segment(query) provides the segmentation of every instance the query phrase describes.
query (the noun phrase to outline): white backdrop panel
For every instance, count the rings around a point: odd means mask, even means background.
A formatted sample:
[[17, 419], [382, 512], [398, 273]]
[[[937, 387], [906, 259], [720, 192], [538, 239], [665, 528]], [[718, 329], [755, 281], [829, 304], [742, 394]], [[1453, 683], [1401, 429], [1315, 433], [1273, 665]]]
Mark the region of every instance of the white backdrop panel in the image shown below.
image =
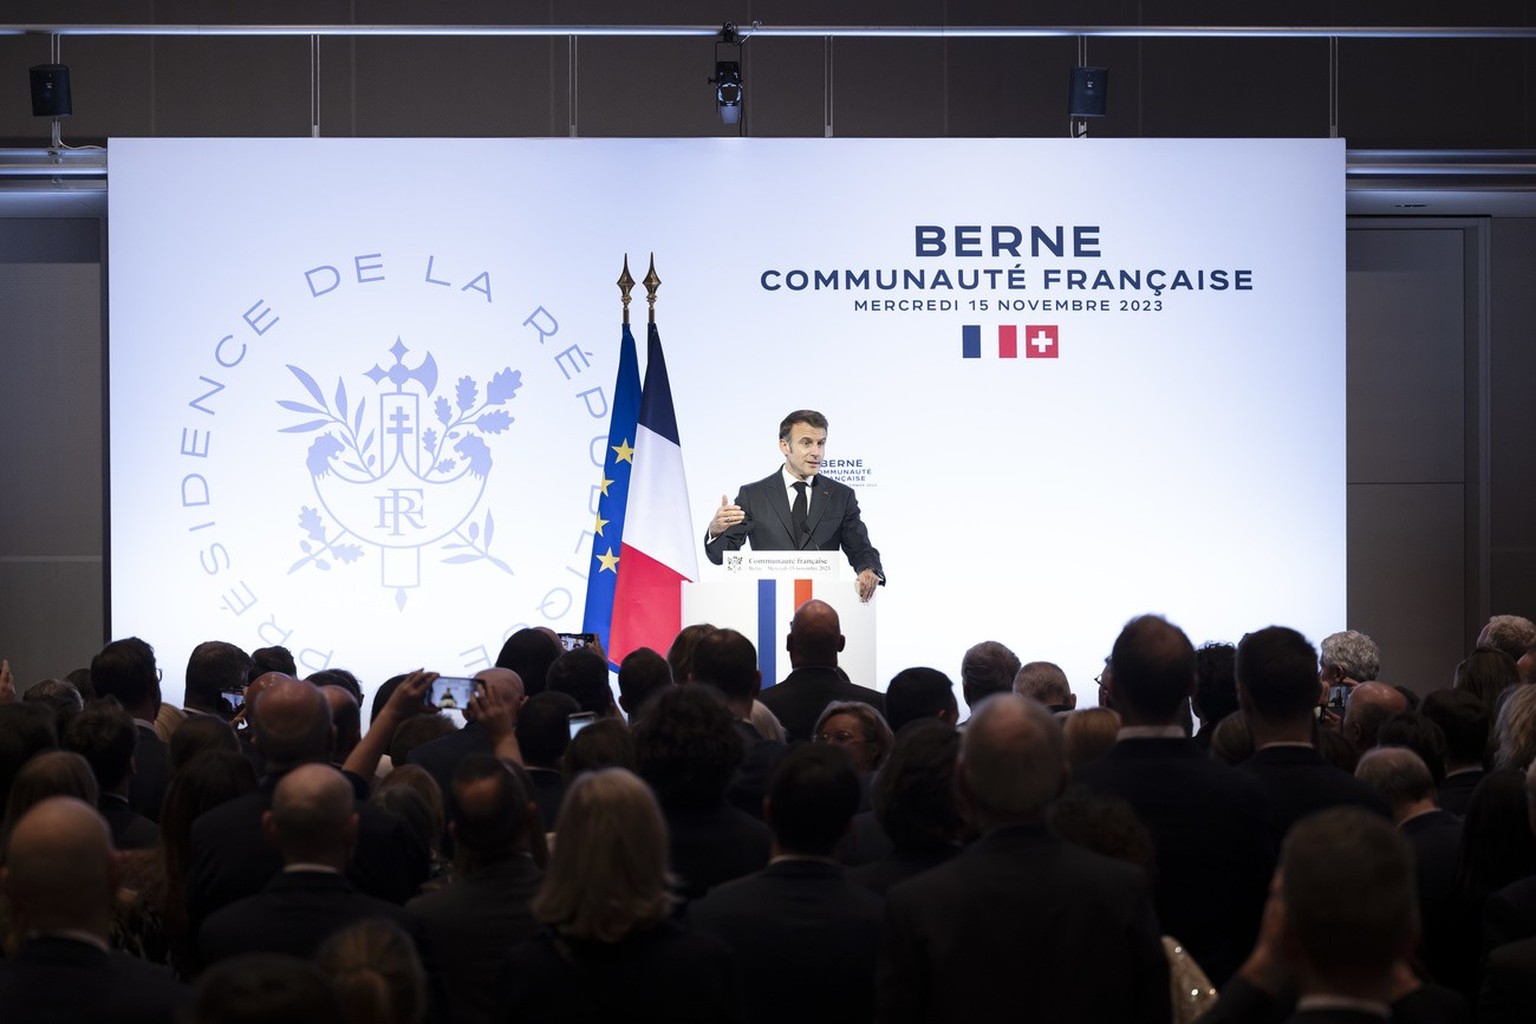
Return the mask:
[[[174, 700], [187, 654], [202, 639], [290, 646], [307, 667], [348, 666], [370, 685], [416, 664], [465, 673], [492, 661], [503, 637], [526, 623], [578, 630], [618, 337], [617, 274], [625, 252], [638, 278], [651, 251], [663, 282], [658, 303], [698, 537], [722, 496], [777, 466], [776, 424], [791, 408], [816, 407], [830, 417], [829, 472], [855, 485], [890, 582], [880, 595], [877, 687], [906, 665], [931, 664], [955, 675], [965, 646], [993, 637], [1030, 659], [1059, 661], [1084, 696], [1122, 621], [1141, 611], [1164, 612], [1201, 643], [1280, 621], [1317, 638], [1345, 624], [1343, 149], [1342, 140], [125, 140], [111, 142], [110, 397], [112, 631], [155, 644]], [[1055, 358], [1027, 358], [1041, 326], [1055, 330]], [[1063, 248], [1029, 247], [1032, 227]], [[1011, 326], [1018, 357], [999, 353]], [[967, 324], [980, 352], [966, 358]]]

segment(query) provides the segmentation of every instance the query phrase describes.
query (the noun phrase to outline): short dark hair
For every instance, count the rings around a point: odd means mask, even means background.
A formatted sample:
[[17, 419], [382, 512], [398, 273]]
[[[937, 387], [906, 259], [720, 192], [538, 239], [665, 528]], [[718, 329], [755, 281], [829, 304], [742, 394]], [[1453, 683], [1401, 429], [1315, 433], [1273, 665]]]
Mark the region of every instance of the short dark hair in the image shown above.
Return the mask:
[[635, 745], [630, 728], [616, 717], [593, 722], [571, 738], [561, 759], [561, 772], [567, 786], [583, 773], [610, 767], [621, 767], [633, 772], [636, 765]]
[[956, 797], [954, 778], [960, 747], [959, 731], [933, 717], [911, 721], [898, 735], [892, 752], [876, 777], [872, 793], [875, 814], [898, 853], [941, 849], [955, 841], [964, 825]]
[[217, 713], [227, 718], [232, 712], [221, 694], [227, 692], [243, 690], [247, 684], [252, 661], [249, 655], [236, 645], [222, 641], [207, 641], [195, 647], [188, 660], [185, 675], [185, 701], [188, 707]]
[[115, 788], [129, 775], [138, 742], [137, 725], [116, 698], [108, 696], [94, 701], [73, 717], [64, 731], [63, 746], [85, 757], [101, 789], [105, 791]]
[[91, 665], [92, 684], [98, 695], [115, 697], [126, 709], [138, 709], [146, 703], [157, 688], [159, 680], [154, 653], [150, 645], [138, 637], [130, 637], [110, 642], [93, 659]]
[[[525, 808], [530, 798], [518, 777], [500, 760], [488, 754], [472, 754], [465, 757], [453, 774], [447, 798], [448, 818], [453, 827], [455, 842], [483, 859], [497, 859], [512, 853], [525, 831]], [[464, 804], [462, 793], [485, 779], [494, 781], [490, 800]]]
[[547, 678], [549, 690], [568, 694], [576, 699], [582, 710], [602, 716], [608, 713], [613, 704], [613, 697], [608, 678], [608, 665], [604, 658], [588, 647], [562, 653], [550, 666]]
[[354, 699], [360, 708], [364, 700], [360, 683], [356, 676], [348, 670], [341, 668], [328, 668], [313, 673], [305, 679], [317, 687], [336, 686], [348, 692]]
[[794, 424], [803, 423], [814, 429], [828, 430], [828, 419], [821, 413], [815, 410], [801, 409], [790, 413], [782, 420], [779, 429], [779, 440], [786, 440], [790, 437]]
[[774, 770], [768, 786], [766, 812], [769, 826], [780, 849], [790, 853], [813, 856], [830, 856], [844, 835], [860, 801], [860, 788], [851, 758], [845, 749], [833, 744], [800, 744], [789, 751]]
[[1289, 627], [1271, 626], [1243, 636], [1237, 647], [1235, 661], [1235, 677], [1247, 696], [1245, 710], [1270, 721], [1290, 720], [1311, 714], [1319, 695], [1317, 652], [1303, 635]]
[[958, 705], [954, 693], [952, 680], [942, 671], [929, 667], [910, 667], [899, 672], [890, 680], [884, 701], [886, 719], [893, 733], [899, 733], [906, 724], [914, 721], [933, 718], [941, 711], [958, 712]]
[[276, 672], [297, 677], [297, 664], [290, 650], [282, 646], [269, 646], [251, 651], [251, 664], [249, 680], [253, 681], [266, 673]]
[[541, 630], [529, 627], [517, 630], [504, 643], [496, 660], [495, 667], [508, 669], [517, 672], [523, 683], [525, 694], [530, 697], [542, 693], [546, 689], [548, 673], [551, 665], [562, 652], [558, 643], [546, 633]]
[[51, 709], [40, 703], [12, 702], [0, 705], [0, 806], [7, 797], [17, 774], [27, 760], [40, 751], [53, 748], [58, 744], [55, 717]]
[[1406, 937], [1412, 934], [1417, 914], [1415, 873], [1410, 845], [1389, 820], [1357, 807], [1337, 807], [1311, 814], [1293, 826], [1284, 841], [1280, 859], [1281, 889], [1285, 901], [1287, 925], [1312, 968], [1327, 982], [1377, 980], [1391, 970]]
[[1194, 708], [1202, 722], [1211, 727], [1239, 708], [1234, 668], [1236, 649], [1234, 645], [1224, 642], [1207, 642], [1195, 650], [1197, 686], [1193, 701]]
[[630, 652], [621, 662], [617, 676], [621, 700], [630, 715], [635, 715], [653, 695], [674, 683], [671, 667], [662, 655], [650, 648], [642, 647]]
[[1444, 781], [1446, 770], [1445, 763], [1446, 743], [1444, 733], [1436, 722], [1420, 711], [1407, 711], [1391, 715], [1381, 725], [1377, 733], [1376, 747], [1403, 747], [1414, 751], [1424, 762], [1436, 787]]
[[701, 638], [693, 652], [692, 679], [713, 686], [727, 698], [734, 700], [755, 699], [760, 687], [757, 652], [751, 640], [734, 629], [718, 629]]
[[527, 764], [535, 767], [556, 768], [569, 742], [569, 716], [582, 710], [575, 698], [563, 692], [547, 691], [529, 698], [520, 710], [514, 727], [519, 746]]
[[634, 730], [637, 772], [653, 789], [663, 805], [690, 807], [711, 807], [722, 800], [733, 773], [744, 757], [744, 741], [735, 726], [734, 718], [716, 693], [703, 684], [670, 688], [657, 696]]
[[1484, 762], [1488, 753], [1491, 717], [1488, 708], [1478, 696], [1465, 690], [1442, 689], [1426, 694], [1422, 706], [1422, 713], [1440, 726], [1445, 740], [1446, 755], [1449, 760], [1463, 764]]
[[1143, 615], [1129, 621], [1115, 641], [1111, 654], [1114, 693], [1119, 708], [1162, 723], [1177, 721], [1181, 704], [1187, 700], [1197, 680], [1196, 659], [1193, 647], [1183, 630], [1157, 615]]

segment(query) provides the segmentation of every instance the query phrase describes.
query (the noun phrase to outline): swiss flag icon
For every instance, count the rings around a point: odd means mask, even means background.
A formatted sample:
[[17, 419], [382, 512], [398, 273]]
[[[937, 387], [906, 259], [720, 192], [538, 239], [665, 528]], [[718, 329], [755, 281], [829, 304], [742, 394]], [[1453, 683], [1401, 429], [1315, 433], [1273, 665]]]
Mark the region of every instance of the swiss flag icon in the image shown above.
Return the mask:
[[1054, 359], [1059, 357], [1058, 330], [1057, 325], [1026, 325], [1025, 330], [1025, 358], [1047, 358]]

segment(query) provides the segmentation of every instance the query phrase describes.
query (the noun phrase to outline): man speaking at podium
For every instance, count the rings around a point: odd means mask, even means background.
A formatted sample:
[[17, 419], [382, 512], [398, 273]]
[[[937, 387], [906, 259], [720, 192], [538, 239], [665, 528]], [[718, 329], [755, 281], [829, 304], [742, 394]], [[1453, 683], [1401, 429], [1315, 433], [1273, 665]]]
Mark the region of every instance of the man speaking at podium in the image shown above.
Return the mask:
[[853, 488], [818, 474], [829, 432], [826, 417], [814, 410], [799, 410], [791, 413], [780, 423], [779, 446], [786, 462], [768, 478], [742, 486], [733, 504], [723, 499], [708, 528], [704, 550], [712, 563], [721, 565], [723, 552], [740, 549], [746, 541], [754, 551], [793, 550], [843, 550], [857, 573], [860, 599], [867, 602], [885, 579], [877, 551], [870, 543]]

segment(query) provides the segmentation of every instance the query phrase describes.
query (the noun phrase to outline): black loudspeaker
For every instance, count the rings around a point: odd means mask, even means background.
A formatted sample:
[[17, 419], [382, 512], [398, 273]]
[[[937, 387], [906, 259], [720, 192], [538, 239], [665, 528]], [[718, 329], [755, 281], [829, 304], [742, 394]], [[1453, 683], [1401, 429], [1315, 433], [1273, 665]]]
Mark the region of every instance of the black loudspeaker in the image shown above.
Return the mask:
[[32, 110], [34, 116], [39, 117], [59, 118], [69, 116], [72, 112], [69, 72], [68, 66], [60, 64], [46, 64], [30, 67]]
[[1106, 117], [1108, 68], [1094, 67], [1073, 67], [1071, 71], [1069, 109], [1069, 116], [1073, 118]]

